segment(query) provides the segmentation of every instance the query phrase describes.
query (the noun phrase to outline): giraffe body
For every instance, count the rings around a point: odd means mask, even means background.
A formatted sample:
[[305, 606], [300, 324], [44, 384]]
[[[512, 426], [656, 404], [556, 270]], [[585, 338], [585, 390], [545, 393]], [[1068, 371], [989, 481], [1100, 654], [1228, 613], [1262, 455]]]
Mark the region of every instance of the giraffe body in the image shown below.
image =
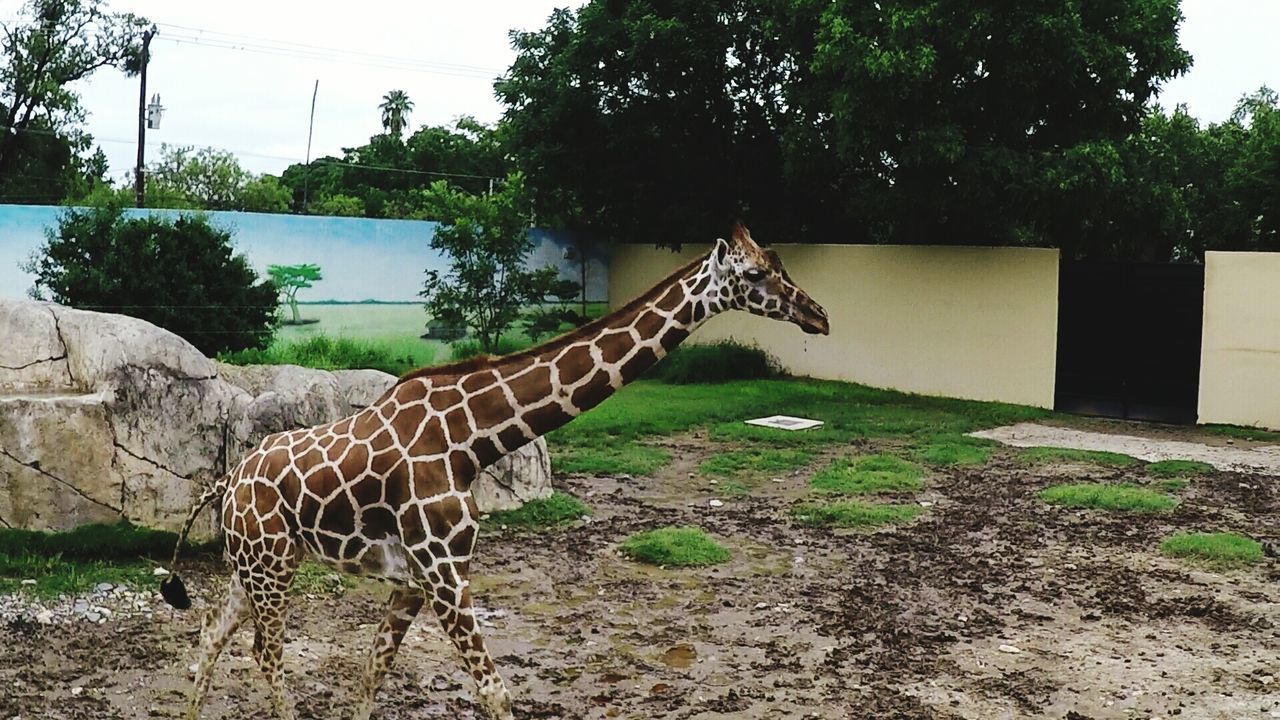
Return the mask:
[[206, 618], [189, 718], [196, 718], [208, 689], [214, 663], [231, 634], [248, 618], [255, 627], [254, 653], [271, 686], [273, 708], [282, 720], [294, 717], [283, 685], [282, 650], [287, 591], [298, 564], [306, 555], [343, 572], [384, 580], [394, 585], [387, 613], [375, 636], [360, 689], [356, 718], [368, 718], [375, 695], [405, 633], [422, 607], [429, 606], [459, 651], [489, 714], [496, 718], [512, 718], [510, 696], [479, 634], [467, 580], [480, 517], [469, 488], [481, 470], [507, 453], [568, 422], [644, 372], [716, 312], [736, 308], [795, 322], [808, 332], [827, 332], [826, 312], [791, 283], [775, 254], [760, 249], [738, 225], [731, 243], [720, 239], [710, 255], [686, 266], [625, 307], [574, 332], [533, 349], [502, 358], [483, 358], [410, 373], [371, 406], [333, 423], [268, 436], [193, 506], [183, 536], [203, 504], [219, 497], [227, 558], [235, 569], [223, 605]]

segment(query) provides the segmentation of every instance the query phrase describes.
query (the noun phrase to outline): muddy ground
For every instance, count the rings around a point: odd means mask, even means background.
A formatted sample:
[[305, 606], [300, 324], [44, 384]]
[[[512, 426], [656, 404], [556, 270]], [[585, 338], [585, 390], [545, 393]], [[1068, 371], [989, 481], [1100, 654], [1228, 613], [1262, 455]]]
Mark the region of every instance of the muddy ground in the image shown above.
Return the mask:
[[[677, 460], [653, 479], [561, 477], [557, 484], [594, 507], [594, 520], [551, 532], [489, 532], [481, 538], [473, 587], [485, 617], [489, 645], [514, 694], [518, 718], [1125, 718], [1280, 718], [1280, 570], [1273, 560], [1251, 570], [1222, 574], [1198, 570], [1158, 556], [1158, 541], [1173, 530], [1232, 530], [1280, 542], [1280, 490], [1274, 477], [1220, 472], [1191, 482], [1175, 512], [1157, 515], [1123, 515], [1050, 508], [1034, 492], [1065, 477], [1142, 480], [1140, 471], [1066, 465], [1032, 468], [1017, 464], [1008, 449], [983, 468], [934, 471], [911, 501], [933, 503], [914, 523], [870, 533], [807, 528], [791, 522], [787, 508], [806, 494], [808, 471], [760, 483], [747, 498], [724, 498], [724, 507], [708, 507], [716, 488], [693, 470], [713, 447], [692, 435], [667, 444]], [[157, 610], [154, 617], [48, 626], [18, 620], [0, 631], [0, 718], [180, 718], [198, 634], [199, 613]], [[338, 595], [296, 598], [286, 656], [288, 683], [302, 718], [344, 718], [387, 590], [371, 583]], [[375, 718], [478, 718], [470, 684], [433, 619], [424, 614], [415, 625], [381, 694]], [[710, 569], [659, 569], [637, 565], [618, 556], [616, 543], [635, 531], [667, 524], [699, 524], [734, 551], [732, 562]], [[242, 631], [223, 658], [204, 717], [247, 718], [267, 716], [266, 689], [250, 657], [250, 632]], [[199, 602], [213, 600], [225, 579], [220, 564], [208, 562], [186, 574]], [[872, 451], [883, 445], [865, 442], [846, 451]]]

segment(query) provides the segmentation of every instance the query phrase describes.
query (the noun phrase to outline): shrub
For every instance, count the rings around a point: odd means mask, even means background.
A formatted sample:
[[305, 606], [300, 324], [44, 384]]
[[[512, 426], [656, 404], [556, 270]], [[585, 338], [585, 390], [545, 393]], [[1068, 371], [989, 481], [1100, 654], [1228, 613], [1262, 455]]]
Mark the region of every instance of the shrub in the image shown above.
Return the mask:
[[36, 276], [33, 296], [77, 308], [124, 314], [139, 318], [182, 336], [205, 354], [265, 347], [272, 337], [278, 292], [270, 281], [260, 280], [243, 255], [232, 254], [231, 233], [212, 227], [202, 215], [190, 214], [171, 219], [155, 216], [125, 218], [120, 206], [67, 210], [60, 216], [57, 230], [46, 231], [46, 241], [23, 268]]
[[465, 360], [477, 356], [489, 354], [501, 356], [513, 353], [527, 348], [528, 344], [516, 339], [504, 336], [497, 341], [496, 346], [491, 352], [484, 349], [479, 340], [470, 338], [457, 341], [450, 345], [450, 351], [451, 359], [455, 361]]
[[91, 524], [81, 526], [69, 531], [53, 533], [9, 528], [0, 529], [0, 557], [40, 556], [45, 557], [59, 556], [65, 559], [94, 560], [131, 559], [141, 557], [168, 558], [178, 537], [175, 533], [136, 526], [126, 521], [113, 524]]
[[649, 371], [648, 376], [671, 384], [714, 383], [742, 379], [764, 379], [778, 377], [783, 374], [775, 359], [760, 348], [730, 341], [713, 344], [681, 346], [665, 357]]

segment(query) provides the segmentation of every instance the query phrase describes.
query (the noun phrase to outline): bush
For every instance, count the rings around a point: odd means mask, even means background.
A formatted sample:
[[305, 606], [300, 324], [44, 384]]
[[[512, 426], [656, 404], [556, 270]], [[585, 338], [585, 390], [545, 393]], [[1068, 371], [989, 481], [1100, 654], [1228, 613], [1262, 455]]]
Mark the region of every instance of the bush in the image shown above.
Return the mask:
[[0, 529], [0, 557], [40, 556], [45, 557], [59, 556], [71, 560], [98, 560], [135, 559], [139, 557], [168, 558], [172, 552], [177, 539], [176, 533], [149, 529], [123, 521], [113, 524], [93, 524], [81, 526], [69, 531], [54, 533], [8, 528]]
[[260, 280], [243, 255], [233, 255], [230, 232], [213, 228], [202, 215], [183, 215], [174, 220], [155, 216], [126, 218], [119, 205], [81, 210], [68, 208], [60, 217], [57, 231], [48, 231], [45, 243], [23, 268], [36, 276], [33, 296], [77, 308], [124, 314], [147, 321], [181, 336], [207, 355], [266, 346], [272, 338], [278, 291], [270, 281]]
[[383, 347], [363, 341], [317, 335], [304, 340], [274, 345], [267, 349], [249, 349], [236, 352], [219, 354], [218, 361], [236, 365], [265, 365], [288, 364], [324, 370], [353, 369], [374, 369], [396, 375], [400, 375], [416, 367], [414, 358], [395, 354]]
[[459, 361], [486, 354], [491, 354], [500, 356], [510, 354], [524, 349], [529, 346], [520, 340], [504, 337], [498, 340], [496, 348], [491, 352], [484, 350], [480, 341], [475, 339], [464, 339], [451, 344], [451, 360]]
[[699, 344], [680, 347], [665, 357], [649, 371], [648, 377], [674, 384], [715, 383], [741, 379], [763, 379], [780, 377], [783, 373], [776, 360], [760, 348], [731, 341], [703, 345]]

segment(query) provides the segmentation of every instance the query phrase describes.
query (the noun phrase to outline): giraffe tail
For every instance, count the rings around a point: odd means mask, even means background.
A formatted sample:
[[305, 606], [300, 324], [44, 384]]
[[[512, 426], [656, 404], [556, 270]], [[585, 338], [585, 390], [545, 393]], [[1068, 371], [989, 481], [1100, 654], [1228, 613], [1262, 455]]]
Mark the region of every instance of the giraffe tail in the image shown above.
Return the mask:
[[191, 608], [191, 601], [184, 584], [176, 569], [180, 551], [200, 511], [213, 500], [222, 496], [229, 487], [230, 474], [223, 476], [203, 492], [195, 501], [189, 511], [178, 537], [170, 565], [171, 573], [160, 585], [161, 595], [170, 606], [180, 610], [185, 610]]

